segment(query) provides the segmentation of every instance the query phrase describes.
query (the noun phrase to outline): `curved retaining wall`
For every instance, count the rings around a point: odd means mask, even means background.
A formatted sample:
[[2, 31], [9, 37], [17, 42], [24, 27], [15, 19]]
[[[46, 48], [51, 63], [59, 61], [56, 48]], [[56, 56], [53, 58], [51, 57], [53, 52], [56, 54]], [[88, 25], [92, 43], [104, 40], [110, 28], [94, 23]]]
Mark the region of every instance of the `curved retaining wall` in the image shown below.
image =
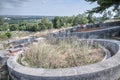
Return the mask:
[[94, 40], [94, 42], [98, 42], [99, 43], [103, 46], [104, 46], [113, 52], [114, 56], [113, 56], [110, 58], [104, 61], [89, 65], [78, 67], [67, 68], [57, 69], [49, 69], [37, 68], [33, 68], [25, 67], [21, 65], [16, 62], [17, 56], [14, 56], [8, 59], [7, 64], [9, 70], [9, 74], [10, 73], [13, 78], [14, 76], [14, 80], [114, 80], [119, 78], [120, 76], [120, 61], [119, 63], [120, 59], [120, 42], [113, 40], [106, 40], [100, 39], [98, 40]]
[[108, 27], [103, 29], [88, 31], [84, 32], [79, 32], [71, 31], [75, 28], [67, 29], [65, 31], [61, 31], [54, 33], [50, 34], [54, 37], [63, 37], [76, 36], [80, 38], [88, 38], [95, 39], [99, 38], [112, 37], [119, 36], [120, 34], [120, 26], [116, 26], [112, 27]]
[[120, 35], [120, 26], [115, 26], [117, 27], [112, 27], [103, 29], [90, 31], [82, 32], [73, 32], [72, 35], [75, 36], [79, 37], [82, 38], [80, 37], [87, 38], [101, 38], [108, 37], [112, 37]]

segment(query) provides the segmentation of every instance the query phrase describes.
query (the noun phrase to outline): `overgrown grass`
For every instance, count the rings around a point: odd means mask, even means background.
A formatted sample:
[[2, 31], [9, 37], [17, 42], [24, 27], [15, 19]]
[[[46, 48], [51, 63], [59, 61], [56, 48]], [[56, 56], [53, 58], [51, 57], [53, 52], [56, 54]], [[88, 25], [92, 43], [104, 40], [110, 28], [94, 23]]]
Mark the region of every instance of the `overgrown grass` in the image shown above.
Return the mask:
[[94, 44], [94, 46], [92, 41], [81, 41], [77, 39], [70, 38], [66, 39], [68, 38], [64, 39], [50, 39], [37, 44], [38, 45], [31, 45], [25, 52], [23, 61], [27, 63], [28, 65], [32, 67], [43, 68], [54, 68], [52, 69], [58, 68], [62, 68], [73, 67], [85, 65], [93, 63], [95, 63], [102, 60], [104, 56], [104, 52], [99, 46], [99, 44]]

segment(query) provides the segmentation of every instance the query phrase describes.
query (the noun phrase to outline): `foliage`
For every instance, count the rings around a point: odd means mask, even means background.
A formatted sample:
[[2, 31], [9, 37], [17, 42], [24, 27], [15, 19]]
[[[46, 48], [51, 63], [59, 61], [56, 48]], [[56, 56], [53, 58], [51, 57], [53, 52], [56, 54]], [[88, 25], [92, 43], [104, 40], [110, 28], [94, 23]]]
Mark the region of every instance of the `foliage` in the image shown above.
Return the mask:
[[19, 25], [17, 24], [11, 24], [9, 27], [10, 31], [15, 31], [19, 30]]
[[112, 10], [119, 10], [120, 2], [120, 0], [85, 0], [85, 1], [93, 3], [97, 2], [98, 6], [94, 8], [93, 9], [88, 11], [90, 13], [95, 13], [102, 12], [109, 8], [113, 6], [115, 8]]
[[93, 13], [89, 13], [87, 17], [87, 18], [89, 21], [89, 23], [94, 23]]
[[63, 25], [60, 24], [60, 17], [56, 16], [53, 20], [53, 24], [54, 28], [59, 28]]
[[108, 15], [106, 11], [103, 13], [102, 20], [104, 21], [108, 19]]
[[58, 16], [54, 18], [52, 22], [53, 22], [53, 27], [56, 28], [66, 27], [70, 27], [74, 25], [75, 16], [69, 17], [66, 16], [62, 17], [58, 17]]
[[85, 14], [80, 14], [76, 16], [67, 17], [69, 16], [57, 16], [52, 19], [44, 18], [34, 21], [29, 22], [30, 20], [27, 21], [23, 20], [23, 22], [20, 17], [20, 22], [18, 18], [17, 21], [13, 23], [14, 22], [9, 22], [13, 20], [9, 20], [7, 23], [6, 21], [1, 25], [0, 26], [0, 31], [32, 31], [37, 32], [35, 31], [40, 31], [48, 29], [54, 29], [52, 28], [58, 29], [63, 27], [67, 28], [66, 27], [76, 26], [77, 25], [90, 23], [94, 23], [99, 20], [96, 19], [98, 18], [94, 18], [92, 14], [88, 15], [88, 16]]
[[87, 24], [88, 22], [87, 16], [84, 14], [80, 14], [76, 16], [74, 21], [74, 25], [83, 24]]
[[8, 32], [4, 33], [0, 33], [0, 39], [4, 39], [11, 38], [12, 37], [12, 33]]
[[6, 35], [4, 36], [8, 36], [6, 37], [11, 38], [12, 37], [12, 33], [8, 32], [4, 34]]
[[39, 27], [40, 30], [52, 29], [53, 27], [53, 25], [51, 21], [47, 18], [43, 18], [39, 24], [38, 23]]

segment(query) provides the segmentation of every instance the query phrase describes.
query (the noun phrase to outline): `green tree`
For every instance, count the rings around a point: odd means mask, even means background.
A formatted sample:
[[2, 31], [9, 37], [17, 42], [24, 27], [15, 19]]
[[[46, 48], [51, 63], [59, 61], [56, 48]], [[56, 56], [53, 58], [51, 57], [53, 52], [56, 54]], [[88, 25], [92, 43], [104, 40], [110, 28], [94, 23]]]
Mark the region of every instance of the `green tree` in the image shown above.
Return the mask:
[[77, 15], [74, 21], [74, 25], [83, 24], [87, 24], [88, 22], [87, 16], [84, 14], [80, 14], [78, 15]]
[[39, 31], [39, 28], [37, 24], [35, 23], [30, 23], [28, 24], [27, 24], [25, 28], [26, 28], [26, 31], [35, 31], [33, 32]]
[[15, 31], [19, 30], [19, 25], [17, 24], [11, 24], [9, 28], [10, 28], [10, 31]]
[[94, 23], [93, 13], [89, 13], [87, 17], [87, 18], [89, 21], [89, 23]]
[[87, 18], [83, 18], [82, 20], [82, 24], [87, 24], [89, 20]]
[[27, 24], [27, 22], [25, 21], [21, 22], [20, 21], [19, 26], [26, 26]]
[[51, 21], [47, 18], [43, 18], [39, 24], [38, 22], [39, 29], [42, 30], [54, 28], [53, 27], [52, 21]]
[[61, 22], [59, 17], [57, 15], [53, 20], [53, 27], [56, 28], [60, 28], [61, 27], [61, 23], [59, 22]]
[[45, 24], [41, 23], [37, 24], [39, 25], [39, 29], [41, 30], [45, 30], [46, 28]]
[[19, 30], [21, 31], [25, 31], [26, 30], [26, 26], [19, 26]]
[[93, 9], [88, 11], [90, 13], [95, 13], [102, 12], [111, 7], [113, 7], [113, 10], [119, 10], [120, 2], [120, 0], [85, 0], [85, 1], [93, 3], [97, 2], [98, 6], [94, 8]]
[[47, 26], [47, 29], [52, 29], [53, 28], [53, 24], [50, 20], [46, 26]]
[[68, 18], [68, 22], [70, 25], [71, 26], [75, 25], [73, 24], [75, 19], [75, 16], [73, 16]]
[[68, 19], [68, 17], [66, 16], [62, 17], [60, 17], [60, 28], [63, 27], [67, 27]]

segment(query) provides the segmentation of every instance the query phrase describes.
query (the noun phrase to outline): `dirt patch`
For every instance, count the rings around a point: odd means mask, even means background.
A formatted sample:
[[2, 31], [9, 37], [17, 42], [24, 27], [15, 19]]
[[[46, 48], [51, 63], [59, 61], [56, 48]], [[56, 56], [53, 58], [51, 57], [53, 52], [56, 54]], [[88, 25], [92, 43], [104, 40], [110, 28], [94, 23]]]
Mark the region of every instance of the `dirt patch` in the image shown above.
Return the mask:
[[92, 28], [88, 29], [79, 29], [75, 31], [77, 32], [85, 32], [90, 31], [103, 29], [104, 28]]

